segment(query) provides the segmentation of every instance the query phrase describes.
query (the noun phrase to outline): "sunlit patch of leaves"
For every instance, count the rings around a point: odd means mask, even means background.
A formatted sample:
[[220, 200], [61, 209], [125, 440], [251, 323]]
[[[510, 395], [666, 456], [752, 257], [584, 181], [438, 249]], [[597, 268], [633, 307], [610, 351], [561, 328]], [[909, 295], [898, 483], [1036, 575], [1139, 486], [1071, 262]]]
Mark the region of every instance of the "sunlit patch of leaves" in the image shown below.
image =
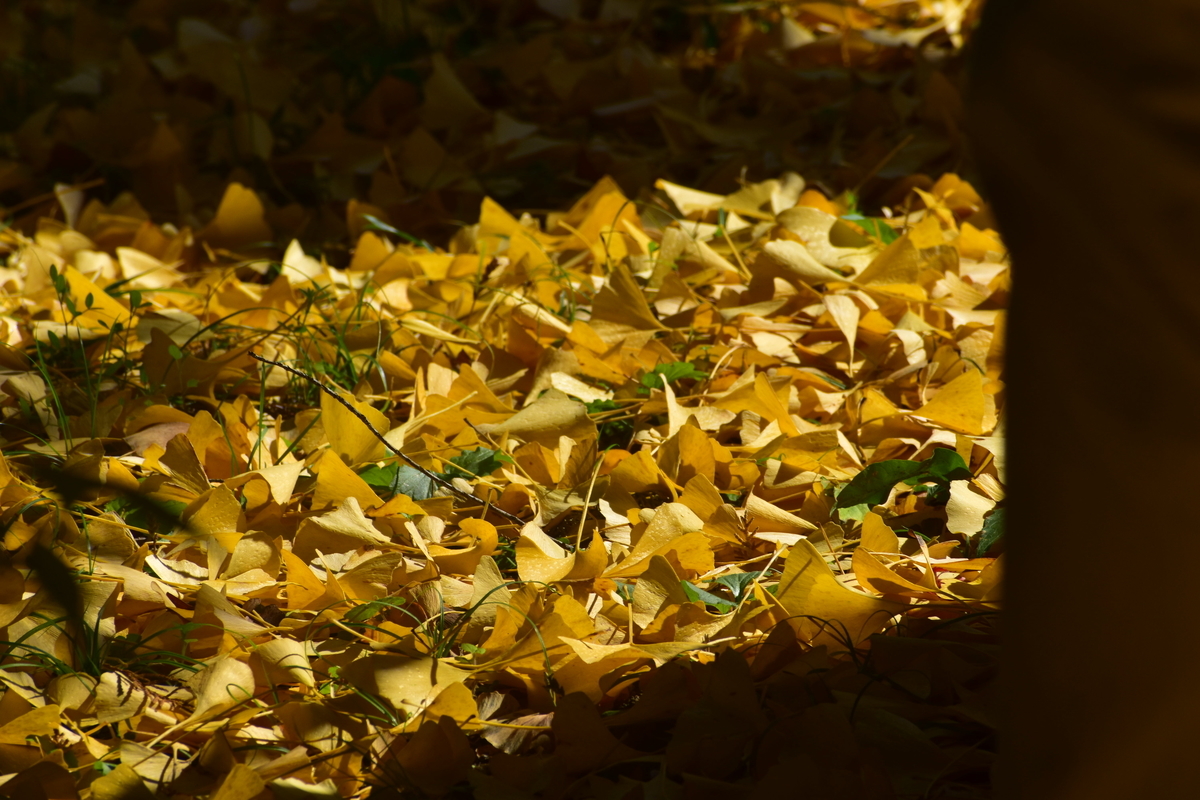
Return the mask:
[[[538, 3], [504, 22], [521, 35], [491, 40], [494, 7], [411, 3], [351, 7], [336, 36], [302, 36], [306, 61], [269, 37], [331, 22], [329, 4], [246, 20], [218, 3], [210, 21], [174, 20], [162, 27], [164, 61], [139, 72], [140, 46], [123, 47], [121, 79], [94, 53], [105, 90], [154, 98], [182, 91], [207, 128], [173, 110], [116, 124], [85, 92], [12, 142], [32, 170], [52, 174], [68, 145], [23, 152], [66, 131], [121, 130], [165, 166], [120, 156], [140, 199], [72, 185], [15, 210], [0, 235], [7, 284], [0, 313], [0, 536], [0, 656], [13, 794], [32, 779], [88, 794], [404, 796], [655, 793], [796, 791], [795, 763], [825, 785], [850, 785], [885, 768], [856, 754], [889, 747], [886, 776], [897, 796], [979, 796], [995, 752], [988, 720], [1004, 536], [999, 318], [1009, 296], [1006, 254], [981, 197], [956, 175], [895, 181], [944, 136], [931, 123], [946, 99], [904, 77], [897, 94], [861, 97], [862, 118], [897, 113], [896, 143], [866, 136], [842, 119], [840, 88], [813, 88], [802, 122], [819, 135], [789, 143], [752, 118], [753, 106], [720, 88], [727, 65], [771, 66], [777, 93], [812, 85], [803, 72], [885, 68], [868, 54], [914, 55], [905, 37], [939, 12], [923, 3], [872, 11], [790, 3], [690, 9], [653, 3], [631, 20], [616, 2], [599, 19], [554, 21]], [[648, 43], [660, 49], [656, 77], [678, 104], [641, 103], [604, 64]], [[582, 117], [595, 136], [585, 153], [566, 143]], [[939, 28], [912, 41], [950, 48], [959, 32]], [[34, 183], [17, 174], [3, 199], [27, 197]], [[740, 147], [763, 159], [735, 182]], [[97, 21], [80, 14], [74, 41], [121, 42], [82, 34]], [[712, 174], [698, 189], [655, 178]], [[48, 90], [11, 62], [24, 92]], [[69, 142], [88, 159], [112, 150]], [[37, 24], [68, 25], [52, 8]], [[730, 164], [714, 172], [713, 141]], [[306, 79], [331, 65], [340, 80]]]

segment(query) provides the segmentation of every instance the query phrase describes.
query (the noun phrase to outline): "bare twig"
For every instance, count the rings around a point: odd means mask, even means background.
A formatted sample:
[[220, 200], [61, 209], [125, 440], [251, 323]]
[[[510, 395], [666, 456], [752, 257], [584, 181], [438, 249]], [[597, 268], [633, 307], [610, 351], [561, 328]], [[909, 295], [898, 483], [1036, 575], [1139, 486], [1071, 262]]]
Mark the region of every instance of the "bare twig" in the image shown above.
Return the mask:
[[[344, 398], [320, 381], [304, 372], [281, 362], [269, 359], [252, 352], [248, 354], [256, 360], [282, 369], [312, 384], [340, 404], [356, 417], [391, 453], [432, 481], [461, 499], [471, 502], [482, 502], [480, 498], [463, 491], [441, 476], [425, 468], [392, 444], [376, 429], [366, 417]], [[485, 501], [485, 514], [488, 507], [500, 516], [519, 527], [524, 526], [526, 521]]]

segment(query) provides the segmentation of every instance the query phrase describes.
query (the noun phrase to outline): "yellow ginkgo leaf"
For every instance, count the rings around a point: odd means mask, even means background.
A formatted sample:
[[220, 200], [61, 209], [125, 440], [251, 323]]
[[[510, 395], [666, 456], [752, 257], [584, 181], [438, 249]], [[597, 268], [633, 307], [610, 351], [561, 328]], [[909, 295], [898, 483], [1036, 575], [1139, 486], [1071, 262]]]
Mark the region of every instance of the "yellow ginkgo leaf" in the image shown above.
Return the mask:
[[945, 428], [970, 435], [982, 435], [984, 415], [987, 408], [983, 390], [983, 380], [979, 370], [970, 367], [962, 374], [940, 388], [933, 398], [911, 414]]
[[804, 641], [816, 644], [855, 646], [886, 627], [893, 615], [905, 609], [908, 605], [870, 596], [851, 589], [839, 581], [812, 544], [801, 539], [790, 550], [775, 596], [790, 616], [790, 622]]

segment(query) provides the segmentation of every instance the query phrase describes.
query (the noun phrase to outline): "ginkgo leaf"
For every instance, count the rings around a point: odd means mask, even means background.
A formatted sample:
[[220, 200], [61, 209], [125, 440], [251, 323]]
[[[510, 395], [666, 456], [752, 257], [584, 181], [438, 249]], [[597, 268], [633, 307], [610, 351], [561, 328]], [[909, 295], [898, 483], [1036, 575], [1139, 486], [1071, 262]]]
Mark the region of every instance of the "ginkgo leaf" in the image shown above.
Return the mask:
[[359, 414], [365, 417], [370, 427], [344, 406], [323, 392], [321, 398], [322, 423], [332, 449], [346, 465], [351, 466], [369, 461], [378, 461], [385, 456], [385, 448], [375, 434], [386, 434], [390, 426], [387, 417], [367, 403], [362, 403], [351, 398], [347, 400]]
[[846, 338], [850, 351], [850, 360], [853, 361], [854, 349], [861, 312], [857, 304], [849, 296], [832, 294], [825, 297], [825, 303], [828, 311], [835, 323]]
[[536, 527], [527, 526], [522, 531], [516, 546], [516, 557], [519, 577], [523, 580], [533, 580], [548, 583], [560, 580], [569, 574], [575, 563], [575, 554], [569, 553], [550, 537]]
[[861, 548], [877, 553], [898, 553], [900, 548], [899, 539], [893, 529], [887, 525], [879, 514], [869, 513], [863, 517], [863, 523], [861, 535]]
[[293, 682], [315, 689], [316, 683], [306, 650], [303, 643], [290, 639], [275, 638], [260, 646], [254, 651], [277, 677], [284, 679], [273, 682]]
[[298, 240], [293, 239], [284, 254], [281, 264], [281, 271], [292, 283], [304, 283], [319, 278], [325, 274], [325, 269], [319, 260], [306, 254], [302, 248]]
[[266, 783], [260, 775], [250, 767], [244, 764], [234, 764], [212, 797], [222, 800], [250, 800], [260, 794], [266, 788]]
[[872, 597], [855, 591], [839, 582], [816, 550], [809, 542], [802, 540], [791, 548], [775, 596], [788, 613], [792, 624], [806, 641], [844, 647], [856, 645], [888, 625], [893, 615], [905, 609], [905, 604]]
[[914, 582], [888, 568], [879, 558], [864, 548], [858, 548], [854, 553], [852, 562], [856, 578], [862, 586], [883, 595], [928, 597], [930, 591], [928, 587]]
[[136, 771], [124, 764], [118, 764], [107, 774], [97, 777], [90, 786], [92, 797], [96, 800], [153, 800], [154, 795], [142, 780]]
[[408, 717], [416, 714], [433, 701], [448, 683], [461, 682], [466, 679], [467, 673], [431, 658], [414, 658], [382, 653], [365, 656], [351, 663], [342, 671], [346, 678], [365, 691], [388, 702], [392, 708]]
[[234, 248], [273, 240], [273, 232], [266, 222], [263, 204], [254, 191], [238, 183], [231, 183], [226, 189], [214, 219], [201, 233], [201, 237], [219, 247]]
[[556, 446], [561, 435], [577, 440], [582, 440], [595, 436], [595, 424], [588, 415], [585, 405], [555, 390], [550, 390], [532, 404], [522, 409], [503, 422], [481, 424], [474, 427], [480, 432], [492, 436], [507, 433], [526, 441], [536, 441], [548, 446]]
[[317, 551], [330, 552], [342, 552], [364, 546], [387, 546], [391, 541], [380, 532], [363, 512], [356, 497], [348, 496], [337, 508], [320, 515], [310, 517], [302, 522], [296, 532], [292, 551], [303, 558], [312, 558]]
[[25, 745], [28, 736], [48, 736], [56, 730], [60, 723], [61, 714], [58, 705], [47, 705], [32, 709], [0, 726], [0, 744], [13, 745]]
[[972, 490], [970, 480], [956, 480], [950, 483], [950, 497], [946, 506], [947, 516], [947, 528], [950, 532], [972, 535], [982, 530], [985, 516], [992, 510], [996, 501]]
[[255, 684], [252, 670], [246, 663], [235, 658], [222, 658], [209, 665], [192, 679], [196, 694], [196, 707], [193, 717], [199, 719], [208, 718], [246, 702], [253, 697]]
[[381, 501], [368, 484], [352, 471], [334, 451], [329, 450], [322, 453], [320, 460], [315, 464], [316, 480], [314, 485], [313, 508], [324, 509], [340, 505], [349, 498], [356, 500], [360, 508], [369, 508], [382, 505]]
[[915, 416], [922, 417], [952, 430], [973, 435], [980, 435], [984, 433], [983, 422], [986, 406], [983, 390], [983, 380], [978, 370], [971, 368], [942, 387], [932, 399], [913, 412]]
[[664, 326], [658, 321], [647, 303], [643, 292], [626, 266], [619, 264], [610, 273], [605, 285], [597, 294], [594, 302], [590, 325], [606, 342], [614, 342], [633, 332], [662, 330]]
[[663, 190], [684, 216], [697, 211], [704, 211], [720, 207], [724, 200], [724, 196], [691, 189], [660, 179], [655, 182], [655, 188]]
[[786, 270], [788, 274], [811, 284], [820, 284], [847, 280], [845, 276], [831, 269], [817, 261], [802, 243], [791, 240], [775, 240], [764, 245], [764, 251]]

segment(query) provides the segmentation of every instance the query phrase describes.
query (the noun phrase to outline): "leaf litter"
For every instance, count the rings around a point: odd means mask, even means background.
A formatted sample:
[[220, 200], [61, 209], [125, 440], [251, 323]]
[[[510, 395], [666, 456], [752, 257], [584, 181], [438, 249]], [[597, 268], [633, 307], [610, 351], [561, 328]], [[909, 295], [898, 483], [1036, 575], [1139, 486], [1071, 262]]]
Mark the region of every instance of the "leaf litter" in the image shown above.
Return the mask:
[[[875, 217], [794, 170], [723, 194], [661, 179], [635, 199], [604, 176], [564, 212], [513, 213], [480, 191], [469, 224], [443, 245], [392, 207], [349, 203], [343, 262], [286, 237], [270, 193], [234, 179], [221, 191], [210, 221], [156, 222], [127, 194], [106, 203], [75, 189], [37, 207], [37, 219], [4, 230], [0, 507], [6, 556], [0, 571], [1, 793], [53, 797], [630, 797], [807, 791], [826, 797], [984, 796], [994, 752], [996, 621], [1003, 556], [1003, 323], [1010, 276], [1005, 250], [976, 191], [954, 174], [905, 187], [903, 202]], [[800, 3], [803, 13], [832, 16], [862, 58], [898, 47], [847, 7]], [[434, 58], [429, 79], [458, 104], [426, 112], [460, 126], [464, 92], [448, 63]]]

